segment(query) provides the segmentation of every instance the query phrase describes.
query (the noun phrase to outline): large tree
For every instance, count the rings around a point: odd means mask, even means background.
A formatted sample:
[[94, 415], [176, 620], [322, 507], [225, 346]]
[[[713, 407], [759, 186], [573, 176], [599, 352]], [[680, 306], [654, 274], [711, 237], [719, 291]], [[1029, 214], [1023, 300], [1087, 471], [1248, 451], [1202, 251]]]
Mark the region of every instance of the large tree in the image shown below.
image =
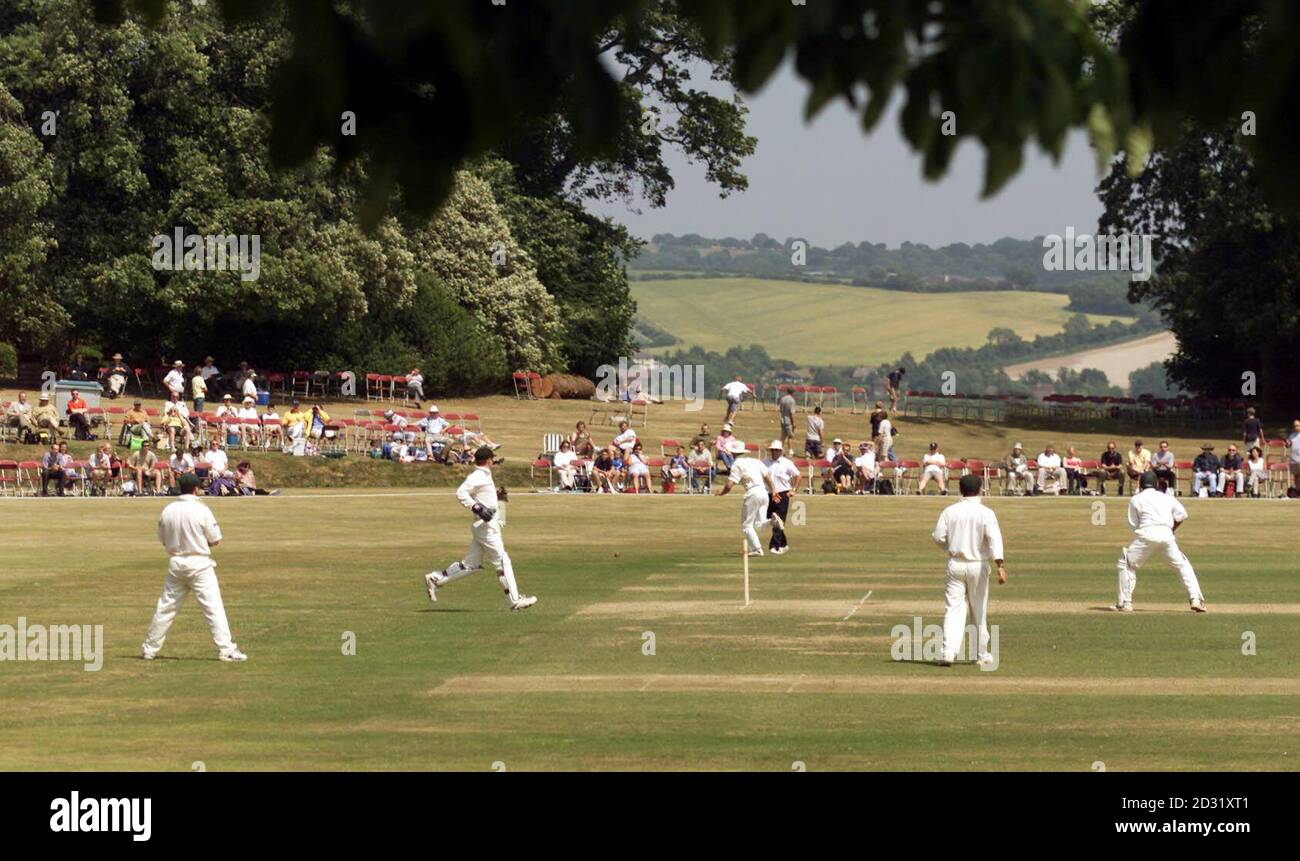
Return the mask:
[[[29, 349], [56, 333], [132, 353], [141, 360], [159, 355], [251, 357], [265, 365], [303, 366], [336, 352], [330, 334], [356, 321], [411, 307], [420, 269], [435, 275], [499, 339], [512, 363], [546, 370], [561, 363], [555, 308], [483, 181], [462, 172], [440, 218], [413, 222], [396, 196], [369, 231], [361, 230], [359, 213], [370, 168], [365, 157], [344, 164], [322, 148], [292, 170], [273, 170], [269, 156], [271, 84], [288, 51], [288, 31], [278, 19], [230, 26], [211, 10], [180, 3], [152, 28], [130, 20], [115, 28], [97, 27], [74, 0], [0, 0], [0, 113], [0, 256], [6, 301], [0, 335], [11, 332]], [[154, 236], [172, 237], [174, 230], [201, 235], [256, 235], [260, 241], [259, 273], [255, 281], [236, 271], [156, 268]], [[48, 111], [56, 118], [47, 136], [34, 136]]]
[[[657, 153], [664, 142], [685, 147], [722, 187], [739, 186], [740, 107], [694, 95], [681, 84], [681, 65], [695, 58], [722, 63], [726, 81], [749, 93], [761, 88], [788, 55], [808, 86], [807, 117], [840, 98], [860, 109], [863, 129], [874, 129], [896, 91], [903, 92], [902, 132], [923, 157], [926, 177], [942, 176], [961, 140], [976, 139], [986, 152], [985, 193], [994, 193], [1018, 170], [1027, 141], [1059, 155], [1070, 127], [1090, 127], [1105, 158], [1113, 148], [1138, 140], [1126, 67], [1089, 26], [1085, 4], [1054, 0], [809, 0], [717, 0], [663, 3], [658, 0], [338, 0], [288, 0], [294, 51], [279, 73], [272, 149], [283, 164], [300, 164], [326, 143], [344, 158], [371, 155], [369, 219], [378, 220], [386, 198], [400, 188], [413, 211], [429, 213], [449, 194], [454, 171], [467, 159], [506, 147], [530, 167], [526, 181], [584, 187], [602, 195], [636, 185], [653, 197], [669, 186]], [[165, 0], [94, 0], [101, 21], [121, 22], [130, 6], [155, 19], [163, 17]], [[644, 107], [680, 110], [682, 119], [633, 138]], [[276, 7], [253, 0], [218, 0], [231, 20], [247, 20]], [[345, 110], [358, 113], [357, 136], [339, 135], [339, 118]], [[1161, 50], [1182, 59], [1205, 45], [1188, 32], [1187, 44]], [[1141, 51], [1128, 58], [1136, 81], [1148, 81]], [[1282, 36], [1295, 31], [1295, 22], [1283, 16], [1276, 22]], [[1261, 144], [1276, 149], [1278, 140], [1261, 137]]]
[[[1230, 124], [1214, 121], [1215, 115], [1202, 109], [1184, 114], [1174, 138], [1167, 132], [1137, 175], [1117, 162], [1099, 188], [1105, 208], [1101, 230], [1153, 235], [1158, 267], [1154, 278], [1130, 285], [1130, 300], [1152, 304], [1178, 339], [1178, 351], [1165, 365], [1170, 379], [1185, 389], [1209, 395], [1261, 400], [1290, 417], [1300, 401], [1300, 382], [1290, 362], [1300, 349], [1300, 235], [1293, 206], [1277, 204], [1278, 191], [1287, 188], [1285, 176], [1259, 147], [1254, 135], [1268, 126], [1274, 135], [1293, 126], [1294, 117], [1276, 117], [1264, 92], [1241, 104], [1253, 109]], [[1223, 27], [1217, 51], [1207, 54], [1206, 66], [1211, 69], [1227, 55], [1238, 69], [1255, 69], [1279, 60], [1273, 30], [1278, 9], [1231, 1], [1206, 10], [1208, 17], [1174, 27]], [[1152, 25], [1150, 4], [1130, 0], [1110, 5], [1103, 32], [1130, 54]], [[1206, 95], [1211, 102], [1223, 98], [1224, 81], [1215, 82]], [[1200, 80], [1204, 70], [1179, 67], [1175, 71]]]

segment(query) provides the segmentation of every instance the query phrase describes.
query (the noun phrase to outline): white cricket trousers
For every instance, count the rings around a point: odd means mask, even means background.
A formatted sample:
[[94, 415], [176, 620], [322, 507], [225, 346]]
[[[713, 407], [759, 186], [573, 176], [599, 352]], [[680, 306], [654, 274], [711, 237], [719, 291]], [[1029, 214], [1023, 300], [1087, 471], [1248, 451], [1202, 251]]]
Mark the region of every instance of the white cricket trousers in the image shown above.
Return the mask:
[[1136, 583], [1136, 571], [1153, 555], [1164, 560], [1177, 572], [1190, 600], [1203, 599], [1196, 574], [1189, 560], [1181, 551], [1172, 530], [1166, 528], [1154, 527], [1138, 531], [1133, 541], [1123, 550], [1117, 563], [1118, 579], [1117, 607], [1131, 602]]
[[443, 584], [462, 578], [480, 569], [485, 558], [498, 572], [498, 580], [509, 603], [513, 605], [520, 598], [510, 558], [504, 546], [501, 525], [494, 519], [486, 522], [476, 518], [471, 527], [471, 542], [464, 559], [446, 568]]
[[972, 649], [980, 660], [990, 660], [987, 614], [990, 567], [987, 561], [968, 561], [949, 558], [946, 571], [945, 604], [942, 653], [944, 661], [954, 661], [961, 649], [969, 616], [978, 631], [978, 647]]
[[215, 645], [221, 654], [235, 649], [215, 572], [215, 564], [209, 556], [175, 556], [170, 559], [168, 571], [155, 613], [142, 648], [145, 653], [155, 656], [162, 648], [167, 634], [186, 596], [192, 592], [203, 613]]
[[741, 524], [748, 552], [761, 551], [762, 548], [757, 529], [769, 520], [768, 509], [769, 498], [764, 487], [757, 487], [746, 492], [743, 499]]

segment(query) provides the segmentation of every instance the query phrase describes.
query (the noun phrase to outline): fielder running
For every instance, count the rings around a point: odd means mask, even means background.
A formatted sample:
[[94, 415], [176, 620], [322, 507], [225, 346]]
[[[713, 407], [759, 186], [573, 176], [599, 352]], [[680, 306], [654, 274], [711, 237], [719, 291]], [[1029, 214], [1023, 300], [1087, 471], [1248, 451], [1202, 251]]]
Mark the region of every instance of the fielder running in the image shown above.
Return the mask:
[[178, 480], [181, 496], [164, 508], [158, 524], [158, 537], [170, 556], [164, 587], [142, 648], [142, 659], [153, 660], [162, 649], [168, 631], [186, 595], [192, 591], [202, 611], [221, 661], [247, 661], [247, 656], [233, 643], [210, 550], [222, 541], [222, 535], [212, 511], [194, 495], [201, 481], [191, 472], [180, 475]]
[[773, 493], [769, 510], [773, 525], [769, 545], [769, 551], [777, 555], [782, 555], [790, 550], [783, 525], [788, 517], [788, 510], [791, 496], [797, 492], [804, 475], [794, 463], [783, 455], [782, 440], [773, 440], [769, 446], [769, 458], [762, 462], [769, 472], [773, 487]]
[[783, 529], [784, 524], [778, 515], [768, 516], [768, 500], [776, 493], [770, 471], [761, 462], [745, 456], [746, 452], [745, 443], [733, 439], [727, 450], [736, 457], [729, 471], [726, 484], [716, 492], [717, 496], [727, 495], [735, 484], [741, 484], [746, 492], [743, 499], [741, 523], [748, 553], [751, 557], [764, 555], [757, 530], [760, 526], [770, 523], [774, 528]]
[[996, 564], [999, 585], [1007, 582], [1007, 573], [1004, 566], [1003, 543], [996, 514], [982, 504], [979, 496], [982, 482], [977, 475], [965, 475], [958, 482], [963, 500], [947, 507], [941, 514], [931, 538], [947, 552], [945, 604], [941, 666], [952, 666], [964, 639], [967, 616], [971, 617], [978, 631], [978, 644], [973, 644], [979, 665], [996, 664], [996, 660], [989, 652], [989, 634], [987, 618], [990, 559]]
[[1123, 550], [1117, 563], [1118, 577], [1118, 594], [1115, 609], [1122, 612], [1132, 612], [1132, 597], [1136, 582], [1136, 572], [1152, 554], [1162, 557], [1178, 574], [1188, 595], [1191, 611], [1199, 613], [1207, 612], [1197, 577], [1190, 562], [1179, 548], [1174, 533], [1188, 517], [1186, 510], [1176, 498], [1158, 490], [1158, 478], [1154, 472], [1146, 471], [1139, 478], [1140, 491], [1132, 497], [1128, 509], [1128, 523], [1135, 533], [1135, 539]]
[[474, 456], [475, 467], [457, 490], [457, 500], [475, 515], [471, 525], [471, 544], [463, 560], [452, 564], [446, 570], [426, 573], [425, 582], [430, 600], [436, 603], [438, 589], [481, 568], [484, 556], [497, 569], [499, 582], [506, 596], [508, 606], [513, 612], [525, 609], [537, 603], [536, 597], [520, 595], [514, 575], [511, 561], [504, 546], [502, 535], [502, 525], [496, 517], [500, 502], [492, 473], [493, 449], [484, 446], [477, 449]]

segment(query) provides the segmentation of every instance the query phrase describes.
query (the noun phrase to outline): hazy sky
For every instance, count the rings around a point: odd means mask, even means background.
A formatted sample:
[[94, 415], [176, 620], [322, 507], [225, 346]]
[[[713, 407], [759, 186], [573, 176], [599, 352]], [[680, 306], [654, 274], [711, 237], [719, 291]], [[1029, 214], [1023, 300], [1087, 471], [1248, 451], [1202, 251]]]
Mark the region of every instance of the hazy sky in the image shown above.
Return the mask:
[[899, 131], [896, 117], [903, 99], [896, 93], [889, 112], [869, 137], [862, 133], [857, 117], [841, 101], [826, 107], [810, 126], [801, 121], [806, 87], [787, 67], [749, 102], [748, 129], [758, 140], [756, 153], [742, 165], [751, 187], [724, 200], [704, 178], [703, 168], [687, 164], [674, 150], [669, 164], [677, 184], [663, 209], [615, 202], [591, 207], [616, 219], [645, 239], [662, 232], [747, 238], [761, 231], [781, 240], [794, 235], [826, 248], [847, 241], [885, 242], [893, 248], [905, 240], [939, 246], [953, 242], [990, 242], [1005, 236], [1023, 239], [1050, 233], [1063, 233], [1068, 225], [1086, 233], [1094, 229], [1102, 208], [1093, 191], [1098, 181], [1093, 154], [1082, 131], [1071, 137], [1058, 166], [1031, 142], [1020, 173], [990, 200], [979, 199], [983, 173], [983, 149], [970, 140], [959, 147], [946, 176], [935, 184], [922, 179], [920, 157], [909, 150]]

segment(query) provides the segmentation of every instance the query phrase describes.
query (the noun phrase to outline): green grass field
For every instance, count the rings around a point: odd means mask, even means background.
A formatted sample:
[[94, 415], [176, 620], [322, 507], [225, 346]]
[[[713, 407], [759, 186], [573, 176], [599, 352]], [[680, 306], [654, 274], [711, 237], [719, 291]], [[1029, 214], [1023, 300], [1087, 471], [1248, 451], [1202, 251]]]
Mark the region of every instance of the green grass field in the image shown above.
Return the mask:
[[[648, 351], [659, 354], [698, 345], [722, 353], [734, 345], [762, 344], [770, 355], [804, 364], [838, 365], [890, 361], [909, 351], [918, 358], [944, 347], [977, 347], [983, 345], [991, 328], [1010, 327], [1025, 339], [1060, 332], [1071, 313], [1064, 310], [1069, 297], [1055, 294], [1011, 291], [922, 294], [879, 289], [743, 278], [632, 281], [631, 287], [640, 315], [679, 338], [679, 344]], [[1089, 314], [1093, 323], [1106, 323], [1118, 318]]]
[[[136, 657], [166, 568], [153, 528], [162, 500], [0, 500], [0, 623], [103, 624], [107, 654], [98, 673], [70, 663], [0, 662], [0, 769], [143, 769], [148, 770], [335, 769], [508, 770], [631, 769], [880, 769], [1108, 769], [1294, 769], [1300, 754], [1300, 670], [1294, 660], [1300, 609], [1292, 508], [1286, 503], [1189, 500], [1191, 520], [1179, 535], [1201, 578], [1211, 614], [1191, 615], [1174, 574], [1154, 565], [1141, 572], [1134, 615], [1111, 614], [1117, 550], [1128, 538], [1121, 500], [1106, 499], [1106, 525], [1095, 525], [1089, 499], [991, 499], [1007, 537], [1010, 584], [993, 589], [990, 620], [1000, 627], [1000, 667], [994, 672], [891, 660], [892, 626], [940, 622], [942, 559], [927, 537], [943, 501], [933, 498], [806, 497], [806, 524], [792, 527], [790, 555], [752, 560], [753, 605], [742, 610], [738, 544], [739, 498], [517, 496], [509, 505], [506, 535], [522, 588], [542, 600], [525, 614], [507, 612], [494, 577], [486, 570], [453, 585], [431, 606], [420, 576], [459, 557], [468, 518], [449, 496], [407, 489], [390, 495], [314, 494], [211, 502], [226, 534], [218, 569], [235, 638], [252, 659], [244, 665], [218, 663], [196, 605], [186, 604], [158, 662]], [[1253, 632], [1258, 654], [1242, 655], [1244, 632]], [[343, 655], [344, 632], [355, 633], [356, 655]], [[655, 655], [643, 654], [647, 631], [654, 634]]]

